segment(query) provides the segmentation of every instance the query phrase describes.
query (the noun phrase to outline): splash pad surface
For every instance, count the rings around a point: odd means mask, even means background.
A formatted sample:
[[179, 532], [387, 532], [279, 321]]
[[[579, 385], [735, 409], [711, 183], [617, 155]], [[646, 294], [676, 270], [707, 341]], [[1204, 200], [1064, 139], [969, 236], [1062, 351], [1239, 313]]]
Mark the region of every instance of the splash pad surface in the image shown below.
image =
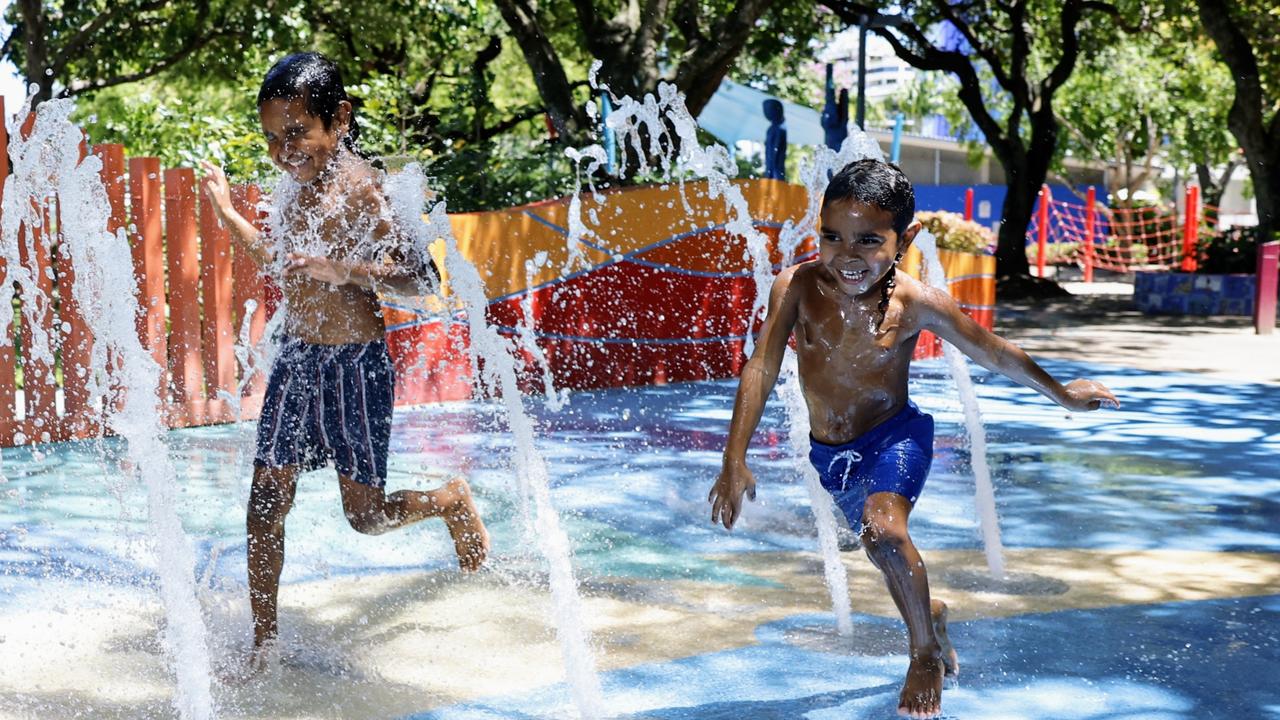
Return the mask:
[[[1126, 404], [1120, 411], [1072, 416], [999, 377], [979, 375], [1006, 546], [1007, 578], [991, 580], [980, 550], [959, 405], [940, 361], [917, 362], [912, 387], [915, 400], [939, 420], [935, 467], [911, 522], [936, 594], [949, 602], [962, 671], [960, 686], [943, 695], [948, 717], [1155, 718], [1269, 717], [1280, 709], [1280, 691], [1261, 679], [1280, 661], [1280, 536], [1274, 530], [1280, 517], [1280, 423], [1266, 410], [1280, 402], [1280, 387], [1046, 361], [1059, 378], [1090, 374], [1113, 388]], [[559, 413], [538, 409], [539, 441], [554, 478], [553, 499], [572, 538], [588, 624], [597, 642], [606, 702], [623, 718], [891, 718], [906, 664], [905, 631], [878, 576], [859, 551], [845, 552], [855, 616], [853, 639], [838, 636], [822, 576], [807, 497], [793, 470], [780, 403], [771, 403], [751, 451], [760, 493], [732, 534], [710, 525], [706, 494], [718, 468], [735, 385], [726, 381], [577, 393]], [[281, 607], [283, 662], [266, 678], [214, 687], [222, 717], [568, 718], [572, 712], [550, 620], [544, 565], [527, 541], [510, 471], [510, 440], [487, 403], [459, 403], [398, 410], [388, 488], [433, 486], [453, 471], [469, 475], [495, 541], [490, 570], [467, 578], [455, 572], [450, 539], [438, 521], [379, 537], [358, 536], [345, 523], [331, 469], [302, 477], [290, 520]], [[0, 717], [167, 717], [172, 688], [156, 633], [162, 623], [139, 489], [124, 479], [119, 446], [72, 443], [4, 451], [0, 571]], [[244, 424], [170, 433], [184, 525], [196, 546], [199, 593], [217, 669], [234, 669], [248, 645], [243, 523], [254, 427]]]

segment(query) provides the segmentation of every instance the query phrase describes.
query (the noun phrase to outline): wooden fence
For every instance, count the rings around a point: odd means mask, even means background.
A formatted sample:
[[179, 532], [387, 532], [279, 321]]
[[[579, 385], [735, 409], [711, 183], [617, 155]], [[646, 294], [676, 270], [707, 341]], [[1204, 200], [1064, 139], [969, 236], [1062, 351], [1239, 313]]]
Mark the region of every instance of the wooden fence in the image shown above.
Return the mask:
[[[533, 332], [559, 388], [598, 388], [734, 377], [742, 368], [754, 288], [751, 265], [739, 240], [726, 234], [729, 210], [696, 182], [680, 186], [641, 186], [583, 198], [583, 208], [609, 218], [608, 240], [580, 241], [585, 266], [564, 277], [571, 201], [566, 197], [514, 208], [449, 216], [460, 254], [483, 269], [488, 321], [509, 336], [523, 326], [527, 299]], [[166, 426], [181, 427], [256, 418], [261, 406], [265, 375], [240, 363], [234, 351], [243, 328], [250, 346], [258, 343], [266, 326], [267, 285], [251, 259], [236, 251], [189, 168], [162, 169], [158, 158], [127, 157], [119, 144], [82, 149], [99, 157], [111, 208], [108, 229], [127, 231], [136, 286], [124, 289], [139, 299], [136, 333], [161, 369], [156, 387]], [[31, 357], [32, 332], [24, 321], [0, 343], [0, 446], [91, 437], [101, 432], [88, 386], [93, 338], [73, 301], [74, 272], [59, 245], [56, 201], [41, 228], [29, 228], [32, 251], [22, 234], [20, 262], [37, 270], [41, 295], [55, 300], [37, 321], [53, 341], [61, 387], [52, 368]], [[397, 405], [469, 398], [473, 392], [466, 323], [443, 306], [434, 310], [383, 304], [388, 343], [397, 371]], [[783, 223], [804, 218], [809, 200], [805, 188], [773, 180], [736, 180], [758, 229], [770, 240], [774, 263], [782, 261], [776, 243]], [[940, 253], [951, 287], [965, 312], [990, 329], [994, 307], [994, 258]], [[232, 197], [241, 214], [260, 223], [257, 187], [239, 186]], [[520, 353], [525, 390], [540, 392], [542, 372], [533, 358]], [[917, 347], [918, 358], [940, 354], [938, 341], [926, 337]], [[915, 272], [919, 260], [909, 254], [903, 271]], [[799, 249], [801, 259], [813, 256], [810, 243]], [[10, 281], [0, 260], [0, 283]], [[8, 145], [0, 126], [0, 144]]]
[[[252, 260], [235, 251], [226, 230], [220, 226], [206, 197], [198, 191], [196, 175], [191, 168], [162, 169], [157, 157], [126, 157], [122, 145], [106, 144], [86, 148], [102, 161], [101, 177], [112, 208], [107, 229], [127, 231], [137, 287], [119, 289], [133, 293], [141, 305], [136, 324], [139, 338], [162, 370], [157, 388], [164, 421], [170, 428], [233, 421], [237, 417], [256, 418], [265, 384], [261, 372], [251, 374], [237, 402], [233, 400], [250, 369], [239, 364], [233, 348], [242, 326], [248, 328], [251, 343], [260, 339], [266, 322], [264, 281]], [[59, 388], [54, 368], [32, 358], [32, 329], [22, 318], [0, 343], [0, 446], [83, 438], [100, 433], [98, 409], [90, 406], [87, 380], [96, 370], [88, 365], [94, 339], [71, 296], [75, 278], [66, 253], [61, 252], [56, 200], [44, 208], [46, 220], [42, 228], [23, 227], [18, 241], [23, 264], [36, 270], [41, 293], [53, 301], [38, 321], [50, 339], [62, 380]], [[232, 195], [238, 210], [248, 218], [258, 219], [258, 188], [240, 185]], [[0, 164], [0, 194], [4, 191], [8, 162]], [[0, 124], [0, 147], [8, 147], [7, 133]], [[10, 282], [1, 260], [0, 282]], [[30, 120], [22, 131], [30, 132]]]

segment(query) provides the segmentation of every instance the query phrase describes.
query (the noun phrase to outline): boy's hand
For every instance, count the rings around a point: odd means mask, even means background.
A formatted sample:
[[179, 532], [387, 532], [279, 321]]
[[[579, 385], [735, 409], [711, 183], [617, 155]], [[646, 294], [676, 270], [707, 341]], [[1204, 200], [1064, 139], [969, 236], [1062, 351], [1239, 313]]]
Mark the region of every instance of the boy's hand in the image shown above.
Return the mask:
[[755, 481], [751, 472], [743, 462], [726, 464], [710, 492], [708, 498], [712, 505], [711, 522], [722, 523], [726, 529], [731, 529], [740, 515], [742, 507], [742, 497], [745, 492], [750, 500], [755, 501]]
[[1115, 409], [1120, 407], [1119, 401], [1110, 390], [1100, 383], [1086, 379], [1076, 379], [1065, 385], [1065, 401], [1060, 404], [1071, 410], [1080, 411], [1091, 411], [1106, 407]]
[[202, 182], [203, 189], [213, 203], [213, 205], [221, 219], [226, 215], [227, 211], [233, 208], [230, 191], [230, 184], [221, 168], [207, 161], [201, 161], [201, 166], [205, 172]]
[[287, 257], [287, 262], [284, 270], [286, 274], [301, 273], [313, 279], [335, 286], [346, 284], [351, 280], [351, 270], [347, 266], [322, 256], [310, 256], [297, 253], [290, 253]]

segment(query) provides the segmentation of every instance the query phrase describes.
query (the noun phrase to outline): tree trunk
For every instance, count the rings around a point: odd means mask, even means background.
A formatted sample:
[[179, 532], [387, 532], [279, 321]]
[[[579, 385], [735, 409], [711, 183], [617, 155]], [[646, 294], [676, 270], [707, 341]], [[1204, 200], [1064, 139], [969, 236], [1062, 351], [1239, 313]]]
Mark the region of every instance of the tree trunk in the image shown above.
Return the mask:
[[[997, 264], [997, 272], [1000, 277], [1007, 277], [1030, 274], [1026, 251], [1026, 233], [1036, 209], [1039, 186], [1030, 186], [1024, 182], [1011, 182], [1008, 185], [1003, 207], [996, 254]], [[1011, 180], [1015, 176], [1007, 166], [1005, 170]], [[1025, 175], [1025, 171], [1019, 174]]]
[[1235, 171], [1240, 167], [1241, 162], [1234, 157], [1228, 163], [1218, 179], [1214, 179], [1213, 170], [1207, 163], [1197, 163], [1195, 167], [1197, 178], [1200, 184], [1202, 201], [1204, 205], [1219, 207]]
[[18, 9], [23, 27], [25, 46], [25, 61], [23, 70], [25, 83], [24, 94], [34, 85], [38, 87], [32, 102], [32, 110], [40, 103], [52, 98], [54, 79], [51, 73], [46, 73], [51, 61], [49, 55], [47, 26], [43, 1], [39, 0], [20, 0]]
[[1280, 145], [1272, 143], [1265, 151], [1264, 163], [1266, 168], [1271, 168], [1271, 172], [1254, 172], [1252, 166], [1250, 169], [1253, 174], [1253, 183], [1257, 208], [1260, 242], [1266, 242], [1280, 238], [1276, 236], [1280, 231], [1280, 172], [1273, 169], [1280, 166]]
[[[1232, 15], [1230, 5], [1224, 0], [1198, 0], [1201, 22], [1232, 74], [1236, 92], [1228, 117], [1228, 126], [1243, 150], [1254, 186], [1259, 220], [1258, 225], [1261, 241], [1266, 242], [1273, 236], [1280, 221], [1280, 149], [1280, 115], [1273, 114], [1269, 123], [1264, 115], [1274, 104], [1274, 100], [1265, 98], [1259, 65], [1250, 39]], [[1253, 38], [1259, 41], [1271, 42], [1269, 38]]]
[[500, 12], [519, 45], [531, 71], [540, 96], [546, 104], [548, 114], [561, 138], [570, 143], [584, 133], [589, 125], [584, 112], [577, 107], [572, 94], [572, 89], [557, 53], [539, 26], [534, 10], [526, 0], [496, 0]]
[[1037, 209], [1040, 190], [1048, 178], [1050, 161], [1053, 155], [1059, 127], [1048, 99], [1042, 98], [1041, 107], [1030, 115], [1031, 131], [1026, 150], [1017, 142], [1002, 142], [995, 145], [996, 155], [1006, 174], [1006, 193], [996, 252], [998, 293], [1001, 298], [1008, 299], [1028, 297], [1057, 297], [1069, 294], [1053, 281], [1032, 276], [1026, 250], [1027, 242], [1026, 234]]

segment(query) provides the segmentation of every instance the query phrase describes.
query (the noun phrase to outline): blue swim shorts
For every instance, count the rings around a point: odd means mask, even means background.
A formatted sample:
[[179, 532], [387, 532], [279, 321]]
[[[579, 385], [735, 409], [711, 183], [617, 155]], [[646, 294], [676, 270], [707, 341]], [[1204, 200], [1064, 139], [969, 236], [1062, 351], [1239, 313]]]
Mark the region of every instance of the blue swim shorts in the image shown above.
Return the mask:
[[258, 425], [255, 465], [267, 467], [297, 466], [302, 472], [319, 469], [332, 460], [339, 474], [372, 487], [384, 486], [394, 397], [394, 370], [385, 340], [354, 344], [333, 345], [313, 344], [285, 337], [271, 370]]
[[810, 460], [818, 472], [823, 486], [832, 496], [854, 530], [859, 532], [863, 525], [863, 510], [867, 497], [873, 493], [890, 492], [904, 496], [914, 505], [923, 487], [932, 461], [934, 426], [933, 416], [921, 412], [909, 399], [900, 411], [854, 440], [841, 445], [827, 445], [811, 437]]

